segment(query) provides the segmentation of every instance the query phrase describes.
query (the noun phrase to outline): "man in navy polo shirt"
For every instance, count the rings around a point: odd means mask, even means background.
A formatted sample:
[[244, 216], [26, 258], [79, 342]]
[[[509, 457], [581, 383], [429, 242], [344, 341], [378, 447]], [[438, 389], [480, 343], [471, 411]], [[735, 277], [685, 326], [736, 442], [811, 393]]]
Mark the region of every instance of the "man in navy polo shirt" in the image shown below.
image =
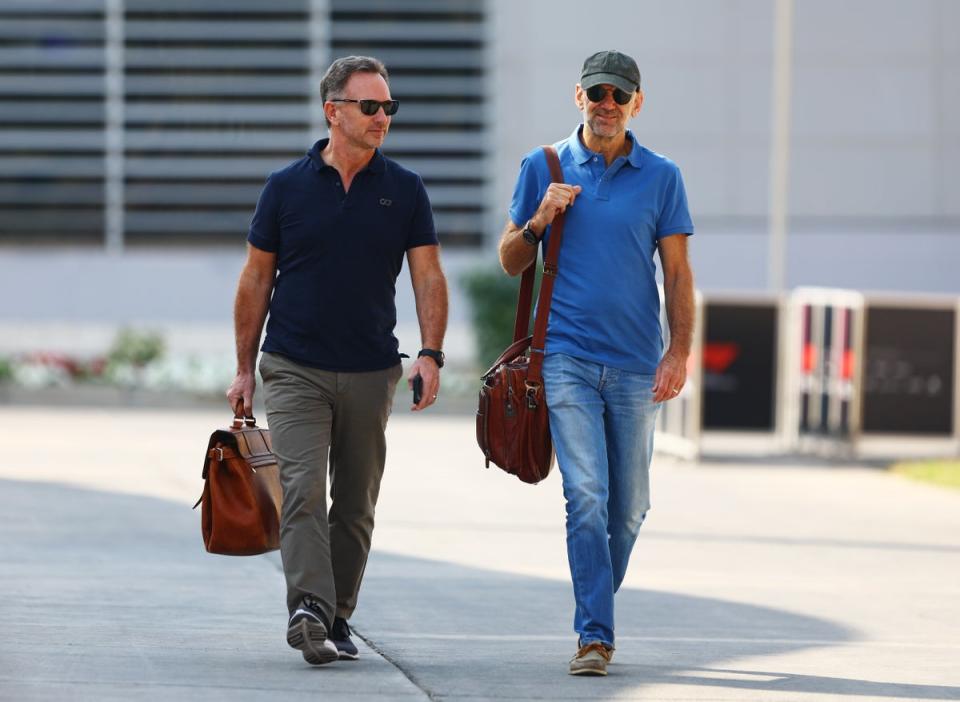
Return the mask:
[[[385, 427], [402, 369], [395, 331], [395, 284], [406, 254], [414, 291], [423, 347], [407, 376], [410, 387], [419, 375], [423, 392], [413, 411], [427, 409], [437, 398], [447, 311], [447, 291], [430, 204], [420, 177], [384, 156], [380, 151], [398, 104], [390, 95], [387, 70], [377, 58], [351, 56], [334, 61], [320, 83], [329, 137], [316, 142], [305, 157], [270, 175], [260, 195], [248, 237], [248, 255], [234, 302], [238, 371], [226, 395], [235, 412], [250, 415], [255, 387], [255, 363], [264, 320], [269, 316], [259, 369], [264, 383], [266, 409], [282, 485], [281, 547], [289, 614], [287, 642], [314, 665], [359, 657], [347, 624], [355, 606], [371, 542], [375, 508], [385, 461]], [[328, 514], [326, 502], [328, 463], [332, 498]]]
[[[566, 183], [553, 185], [542, 149], [531, 151], [522, 162], [499, 252], [502, 266], [512, 276], [534, 263], [540, 242], [549, 240], [551, 223], [559, 212], [567, 213], [548, 325], [543, 374], [552, 436], [563, 481], [567, 518], [567, 546], [576, 605], [574, 627], [579, 637], [577, 653], [570, 663], [570, 674], [604, 675], [614, 648], [614, 596], [624, 577], [631, 551], [649, 506], [649, 473], [655, 421], [660, 403], [678, 396], [684, 384], [694, 321], [694, 287], [687, 254], [687, 238], [694, 231], [679, 170], [672, 161], [640, 145], [625, 123], [641, 111], [644, 97], [636, 61], [617, 51], [603, 51], [586, 58], [574, 97], [584, 121], [570, 137], [556, 145]], [[659, 252], [670, 333], [669, 347], [663, 353], [654, 257]]]

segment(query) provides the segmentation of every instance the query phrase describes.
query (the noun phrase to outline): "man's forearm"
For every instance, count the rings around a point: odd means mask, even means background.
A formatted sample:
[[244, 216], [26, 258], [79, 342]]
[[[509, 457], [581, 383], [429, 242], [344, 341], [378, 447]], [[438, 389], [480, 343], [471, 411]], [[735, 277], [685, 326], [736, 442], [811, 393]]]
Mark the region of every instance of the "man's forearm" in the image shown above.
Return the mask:
[[508, 275], [515, 276], [523, 272], [536, 259], [538, 247], [531, 245], [524, 240], [522, 234], [522, 227], [517, 227], [509, 220], [503, 231], [499, 247], [499, 255], [501, 266]]
[[414, 289], [416, 308], [421, 334], [423, 348], [441, 349], [446, 330], [448, 313], [448, 296], [446, 280], [442, 270], [438, 270], [424, 277], [414, 285]]
[[668, 352], [676, 354], [686, 359], [691, 350], [695, 317], [694, 290], [692, 273], [687, 268], [674, 274], [665, 282], [664, 289], [665, 303], [670, 333], [670, 341]]
[[272, 286], [272, 281], [262, 281], [244, 273], [240, 280], [235, 301], [234, 318], [236, 342], [237, 373], [253, 373], [264, 323], [267, 314]]

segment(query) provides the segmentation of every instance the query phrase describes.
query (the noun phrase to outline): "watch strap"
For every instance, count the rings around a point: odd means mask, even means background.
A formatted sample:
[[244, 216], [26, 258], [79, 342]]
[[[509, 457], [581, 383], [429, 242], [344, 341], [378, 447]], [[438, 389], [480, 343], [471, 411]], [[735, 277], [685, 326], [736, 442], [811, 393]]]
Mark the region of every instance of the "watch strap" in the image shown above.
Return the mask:
[[417, 357], [427, 356], [433, 359], [437, 364], [438, 368], [442, 368], [444, 364], [444, 353], [440, 350], [424, 348], [418, 352]]
[[[521, 234], [526, 242], [532, 245], [536, 245], [540, 243], [541, 239], [532, 228], [529, 220], [521, 230]], [[528, 231], [530, 236], [528, 238]]]

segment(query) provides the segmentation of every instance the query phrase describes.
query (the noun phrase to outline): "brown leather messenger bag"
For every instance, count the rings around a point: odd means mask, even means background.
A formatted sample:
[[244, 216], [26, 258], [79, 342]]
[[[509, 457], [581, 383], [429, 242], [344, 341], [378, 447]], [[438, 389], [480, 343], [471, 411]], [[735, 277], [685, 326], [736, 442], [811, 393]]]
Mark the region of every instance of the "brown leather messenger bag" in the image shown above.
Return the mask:
[[[528, 336], [530, 310], [535, 279], [536, 260], [523, 272], [516, 313], [513, 342], [483, 375], [476, 420], [477, 440], [488, 467], [491, 462], [526, 483], [538, 483], [550, 473], [554, 457], [542, 376], [546, 332], [564, 225], [564, 215], [559, 213], [552, 223], [544, 264], [533, 334]], [[563, 175], [556, 150], [551, 146], [543, 146], [553, 182], [563, 183]]]

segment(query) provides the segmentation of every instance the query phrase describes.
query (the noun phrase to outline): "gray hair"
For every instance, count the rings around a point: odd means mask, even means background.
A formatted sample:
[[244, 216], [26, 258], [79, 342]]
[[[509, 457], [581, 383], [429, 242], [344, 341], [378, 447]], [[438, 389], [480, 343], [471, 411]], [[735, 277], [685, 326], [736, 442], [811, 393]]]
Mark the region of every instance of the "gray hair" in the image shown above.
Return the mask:
[[[334, 61], [326, 71], [320, 83], [321, 99], [324, 103], [329, 99], [341, 96], [350, 77], [355, 73], [361, 72], [378, 74], [389, 84], [389, 78], [387, 70], [383, 62], [373, 57], [365, 56], [347, 56]], [[327, 126], [331, 124], [328, 119]]]

